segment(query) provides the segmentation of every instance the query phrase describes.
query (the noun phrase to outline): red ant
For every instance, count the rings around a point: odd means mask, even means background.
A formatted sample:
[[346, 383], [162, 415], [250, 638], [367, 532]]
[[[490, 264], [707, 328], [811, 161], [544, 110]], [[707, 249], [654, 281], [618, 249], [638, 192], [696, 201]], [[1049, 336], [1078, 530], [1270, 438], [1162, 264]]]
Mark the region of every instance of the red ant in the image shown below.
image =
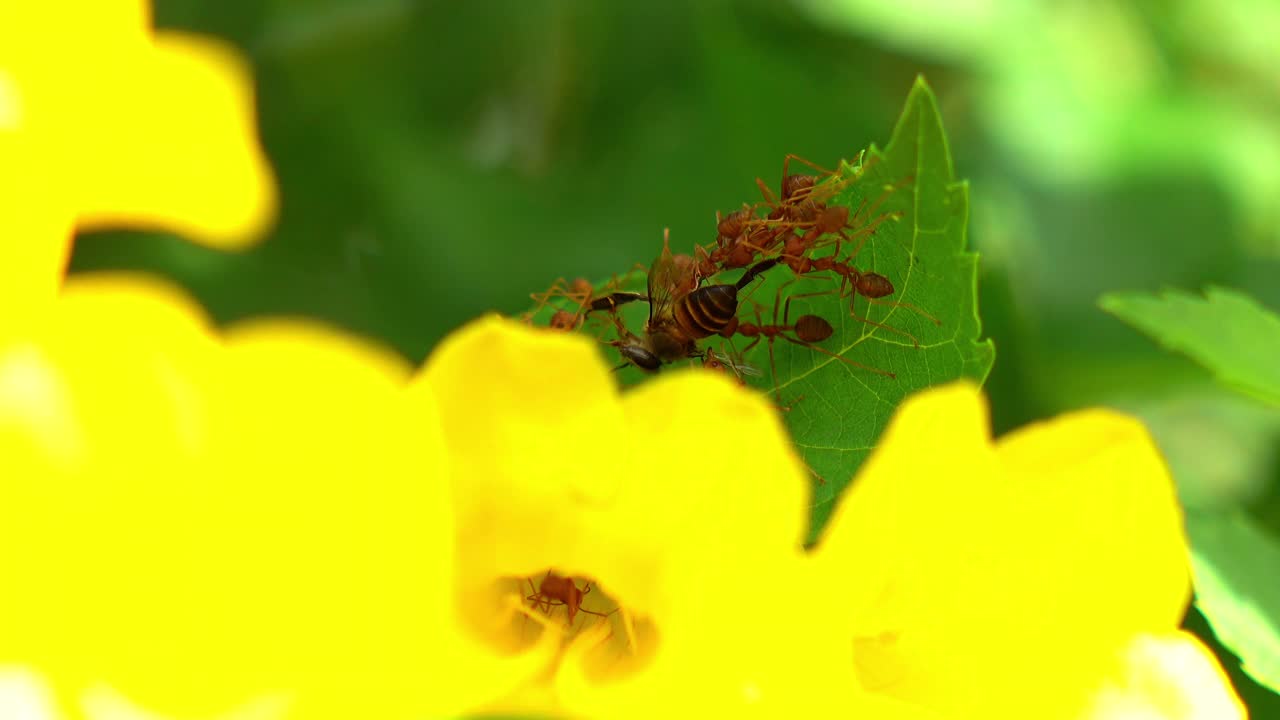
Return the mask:
[[[885, 192], [870, 203], [864, 198], [855, 211], [840, 205], [831, 206], [813, 197], [819, 186], [823, 189], [824, 197], [829, 197], [855, 178], [816, 186], [784, 181], [782, 204], [776, 205], [759, 179], [768, 203], [775, 208], [766, 219], [752, 220], [753, 224], [788, 232], [783, 254], [794, 256], [804, 255], [824, 235], [835, 235], [836, 255], [840, 254], [842, 242], [859, 242], [849, 257], [855, 256], [884, 221], [901, 217], [899, 212], [885, 213], [871, 217], [892, 192], [913, 180], [910, 176], [899, 183], [885, 188]], [[798, 192], [797, 187], [806, 189], [798, 203], [791, 201]], [[856, 177], [865, 172], [874, 158], [858, 168]], [[788, 176], [787, 180], [794, 178], [808, 178], [813, 181], [814, 176]], [[804, 230], [803, 236], [794, 236], [792, 230]], [[830, 176], [834, 172], [813, 166]], [[806, 159], [796, 158], [811, 165]]]
[[556, 329], [569, 330], [576, 329], [580, 324], [582, 312], [594, 295], [595, 288], [586, 278], [577, 278], [570, 283], [566, 282], [564, 278], [558, 278], [546, 292], [530, 294], [531, 299], [535, 301], [535, 307], [523, 317], [532, 325], [532, 320], [554, 297], [563, 297], [579, 306], [579, 312], [569, 313], [564, 310], [557, 310], [551, 320], [550, 326]]
[[778, 323], [778, 310], [783, 288], [779, 286], [773, 310], [772, 324], [764, 324], [760, 318], [759, 306], [755, 307], [756, 323], [737, 322], [720, 334], [728, 337], [736, 334], [753, 339], [743, 351], [743, 356], [763, 339], [767, 341], [771, 370], [774, 380], [776, 398], [780, 409], [789, 410], [782, 403], [773, 345], [777, 338], [826, 354], [851, 366], [870, 371], [892, 379], [897, 378], [894, 373], [862, 364], [816, 345], [832, 336], [834, 331], [829, 322], [819, 316], [810, 314], [803, 315], [793, 324], [788, 322], [791, 296], [782, 304], [783, 310], [782, 322]]
[[[793, 159], [806, 163], [828, 176], [836, 174], [798, 156], [789, 154], [784, 158], [782, 190], [783, 201], [779, 204], [762, 180], [756, 178], [767, 206], [773, 208], [769, 222], [755, 217], [757, 206], [744, 204], [742, 208], [722, 216], [717, 212], [717, 238], [715, 248], [711, 250], [701, 247], [697, 249], [696, 272], [698, 278], [709, 277], [721, 270], [751, 266], [756, 260], [757, 256], [770, 250], [792, 229], [777, 221], [781, 219], [808, 220], [817, 215], [826, 207], [820, 203], [807, 199], [817, 179], [814, 175], [789, 175], [789, 162]], [[848, 216], [847, 209], [843, 209], [839, 223], [833, 228], [842, 229]], [[832, 221], [828, 220], [823, 223], [826, 227]]]
[[754, 208], [745, 204], [742, 208], [723, 217], [717, 211], [717, 239], [714, 249], [698, 246], [693, 264], [693, 276], [698, 282], [723, 270], [748, 267], [756, 261], [757, 255], [773, 245], [776, 238], [780, 236], [782, 231], [771, 228], [761, 227], [755, 224]]
[[[553, 298], [565, 298], [578, 307], [572, 312], [561, 308], [556, 309], [548, 323], [548, 327], [556, 330], [569, 331], [582, 327], [593, 302], [598, 296], [594, 287], [586, 278], [577, 278], [570, 283], [566, 282], [564, 278], [558, 278], [547, 291], [529, 295], [536, 303], [533, 309], [521, 316], [526, 323], [533, 324], [533, 318], [547, 306]], [[615, 275], [606, 286], [607, 291], [624, 285], [625, 279], [643, 266], [636, 266], [621, 280]]]
[[[759, 255], [766, 254], [782, 243], [783, 256], [799, 257], [806, 254], [825, 235], [837, 235], [835, 254], [840, 255], [841, 243], [859, 242], [851, 256], [857, 255], [866, 241], [885, 220], [898, 217], [899, 213], [885, 213], [864, 222], [862, 218], [872, 215], [894, 188], [888, 188], [886, 192], [869, 205], [865, 198], [854, 213], [844, 206], [829, 206], [823, 201], [866, 171], [868, 165], [862, 164], [854, 177], [818, 185], [819, 179], [836, 177], [837, 173], [790, 153], [784, 159], [780, 202], [762, 180], [757, 179], [765, 204], [772, 210], [765, 219], [755, 217], [756, 206], [747, 205], [723, 217], [717, 212], [717, 240], [714, 250], [698, 249], [697, 272], [699, 277], [709, 277], [720, 270], [749, 266]], [[819, 171], [822, 176], [790, 174], [788, 165], [794, 159]], [[796, 230], [804, 231], [802, 235], [795, 235]]]
[[591, 591], [590, 582], [580, 589], [571, 577], [561, 576], [549, 570], [535, 590], [531, 579], [526, 578], [532, 593], [524, 598], [530, 602], [532, 607], [550, 615], [553, 607], [566, 606], [570, 625], [574, 622], [577, 614], [581, 612], [605, 618], [613, 614], [617, 609], [605, 614], [582, 607], [583, 597]]
[[798, 275], [830, 271], [841, 278], [840, 296], [850, 296], [850, 316], [859, 321], [909, 338], [915, 347], [919, 347], [919, 341], [911, 333], [856, 315], [856, 300], [859, 295], [866, 298], [869, 303], [902, 307], [916, 312], [937, 326], [941, 326], [940, 320], [916, 305], [902, 301], [880, 301], [885, 297], [896, 292], [892, 282], [886, 277], [877, 273], [860, 271], [847, 260], [841, 261], [833, 255], [815, 259], [803, 256], [784, 257], [784, 262]]
[[[780, 188], [780, 202], [775, 201], [773, 194], [763, 180], [757, 177], [756, 182], [769, 206], [775, 209], [770, 213], [771, 219], [780, 219], [793, 216], [813, 209], [805, 203], [817, 202], [811, 197], [820, 180], [834, 177], [836, 172], [822, 167], [800, 156], [788, 153], [784, 158]], [[821, 175], [789, 174], [789, 162], [796, 160], [818, 171]]]

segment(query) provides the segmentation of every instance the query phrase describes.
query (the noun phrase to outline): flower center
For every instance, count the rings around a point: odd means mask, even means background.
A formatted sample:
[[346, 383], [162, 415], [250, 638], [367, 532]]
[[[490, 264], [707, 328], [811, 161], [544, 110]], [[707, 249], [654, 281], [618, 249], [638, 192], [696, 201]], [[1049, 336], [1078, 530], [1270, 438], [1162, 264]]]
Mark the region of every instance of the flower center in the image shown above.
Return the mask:
[[[561, 661], [569, 654], [581, 660], [588, 679], [603, 682], [622, 677], [643, 667], [654, 654], [658, 643], [658, 633], [654, 621], [629, 612], [613, 598], [593, 578], [563, 575], [553, 569], [528, 577], [503, 577], [494, 582], [492, 607], [499, 620], [493, 631], [484, 633], [496, 645], [509, 652], [531, 649], [548, 631], [561, 636]], [[517, 597], [519, 601], [518, 612], [510, 611]]]

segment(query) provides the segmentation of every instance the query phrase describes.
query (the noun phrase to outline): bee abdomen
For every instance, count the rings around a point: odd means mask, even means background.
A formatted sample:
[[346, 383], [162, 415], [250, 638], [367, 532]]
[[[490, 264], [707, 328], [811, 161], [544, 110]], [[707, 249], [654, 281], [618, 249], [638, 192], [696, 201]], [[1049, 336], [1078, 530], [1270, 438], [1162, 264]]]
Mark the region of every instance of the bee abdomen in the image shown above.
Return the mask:
[[721, 332], [735, 316], [738, 304], [737, 298], [738, 289], [732, 285], [712, 285], [695, 290], [676, 303], [675, 312], [677, 323], [695, 339], [704, 338]]

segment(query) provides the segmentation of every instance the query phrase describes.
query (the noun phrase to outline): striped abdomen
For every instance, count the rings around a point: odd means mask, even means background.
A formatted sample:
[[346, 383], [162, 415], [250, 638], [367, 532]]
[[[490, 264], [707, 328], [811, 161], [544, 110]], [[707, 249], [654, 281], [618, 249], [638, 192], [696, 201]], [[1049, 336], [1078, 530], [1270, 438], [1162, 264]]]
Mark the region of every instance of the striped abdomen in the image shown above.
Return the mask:
[[673, 310], [677, 326], [692, 339], [699, 339], [718, 334], [727, 327], [735, 317], [738, 306], [737, 294], [739, 289], [734, 285], [723, 284], [702, 287], [680, 298], [675, 302]]

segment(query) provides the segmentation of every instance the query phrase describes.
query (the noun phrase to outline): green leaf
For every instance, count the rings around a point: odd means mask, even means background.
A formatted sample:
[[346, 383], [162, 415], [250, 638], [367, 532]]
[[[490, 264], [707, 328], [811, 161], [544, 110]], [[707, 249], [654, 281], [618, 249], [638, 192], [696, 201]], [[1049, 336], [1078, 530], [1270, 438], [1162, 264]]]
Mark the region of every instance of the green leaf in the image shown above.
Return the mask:
[[1267, 402], [1280, 404], [1280, 318], [1247, 296], [1229, 289], [1209, 287], [1205, 299], [1179, 290], [1168, 290], [1156, 297], [1143, 293], [1116, 293], [1103, 296], [1100, 301], [1101, 307], [1134, 327], [1155, 338], [1168, 348], [1184, 353], [1213, 372], [1225, 383]]
[[[829, 271], [796, 278], [787, 266], [777, 266], [740, 294], [739, 318], [744, 322], [774, 324], [810, 313], [828, 320], [835, 334], [815, 348], [779, 341], [759, 342], [741, 357], [758, 375], [743, 375], [743, 379], [771, 395], [780, 394], [785, 420], [800, 454], [814, 474], [810, 540], [816, 539], [839, 496], [873, 448], [899, 403], [913, 391], [965, 377], [982, 382], [991, 366], [995, 352], [990, 340], [979, 342], [980, 326], [976, 308], [976, 255], [964, 251], [968, 209], [967, 184], [957, 181], [934, 97], [922, 78], [914, 85], [886, 150], [870, 147], [857, 165], [842, 164], [832, 182], [840, 189], [827, 203], [851, 208], [851, 217], [893, 214], [896, 219], [882, 222], [855, 256], [856, 267], [887, 276], [897, 291], [874, 306], [859, 297], [851, 311], [849, 299], [839, 293], [839, 278]], [[745, 351], [751, 340], [736, 335], [730, 342], [714, 336], [700, 345], [728, 353]], [[636, 302], [621, 314], [628, 328], [637, 333], [643, 328], [648, 307]], [[643, 291], [645, 278], [637, 271], [612, 288]], [[644, 375], [631, 368], [620, 373], [624, 382], [638, 382]], [[711, 277], [708, 283], [732, 282], [738, 274]], [[545, 309], [534, 321], [544, 325], [551, 312]], [[835, 253], [835, 246], [814, 253], [814, 257]], [[864, 203], [880, 202], [874, 212], [866, 212]], [[790, 173], [808, 171], [793, 161]], [[846, 245], [839, 251], [846, 259], [854, 248]], [[709, 226], [708, 241], [715, 236], [714, 226]]]
[[[836, 336], [821, 344], [846, 359], [895, 373], [893, 379], [857, 369], [807, 348], [776, 342], [778, 378], [786, 403], [794, 406], [785, 419], [804, 460], [825, 482], [815, 484], [810, 539], [815, 539], [833, 510], [835, 502], [873, 448], [901, 400], [913, 392], [964, 377], [983, 382], [995, 357], [991, 340], [978, 342], [981, 331], [976, 304], [976, 255], [965, 251], [969, 205], [967, 184], [955, 179], [950, 152], [933, 93], [921, 77], [913, 88], [885, 151], [872, 146], [864, 157], [865, 172], [833, 201], [856, 210], [863, 202], [886, 198], [878, 211], [902, 213], [897, 221], [882, 224], [856, 257], [858, 267], [889, 277], [897, 292], [883, 300], [910, 304], [937, 318], [939, 325], [905, 306], [886, 304], [871, 305], [858, 297], [855, 312], [884, 326], [879, 328], [851, 317], [848, 301], [832, 295], [812, 298], [791, 310], [792, 320], [801, 312], [817, 313], [835, 325]], [[759, 350], [749, 359], [767, 368], [767, 355]], [[806, 280], [806, 286], [830, 287], [835, 284]], [[799, 403], [787, 399], [786, 394], [804, 396]], [[886, 196], [885, 187], [900, 186]]]
[[1240, 657], [1242, 669], [1258, 682], [1280, 692], [1280, 582], [1276, 579], [1280, 566], [1280, 544], [1240, 514], [1191, 513], [1187, 518], [1188, 532], [1192, 541], [1197, 605], [1209, 621], [1218, 639]]

